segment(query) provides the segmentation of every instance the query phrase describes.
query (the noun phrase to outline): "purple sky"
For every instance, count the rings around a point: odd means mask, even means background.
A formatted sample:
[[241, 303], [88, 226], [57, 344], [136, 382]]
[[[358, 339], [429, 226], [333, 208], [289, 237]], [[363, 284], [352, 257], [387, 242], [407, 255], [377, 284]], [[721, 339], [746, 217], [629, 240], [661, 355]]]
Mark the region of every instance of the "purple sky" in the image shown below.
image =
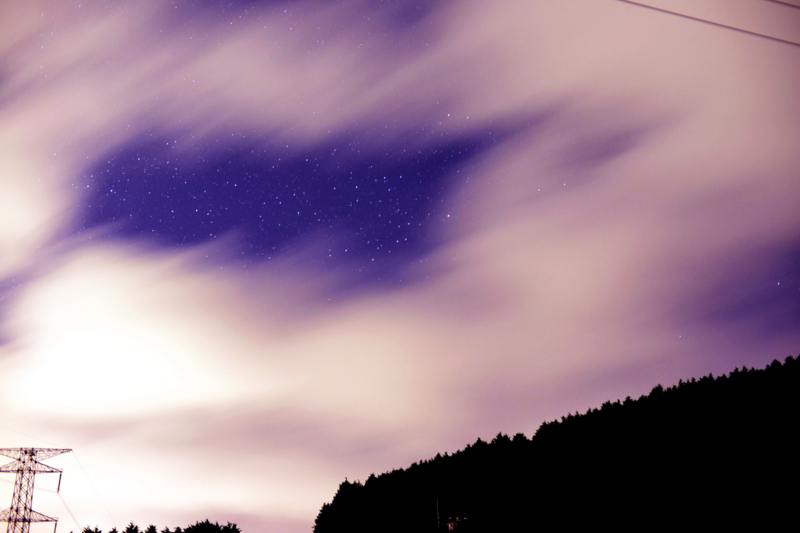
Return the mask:
[[[534, 2], [308, 1], [8, 1], [0, 10], [0, 446], [72, 447], [76, 453], [48, 461], [66, 470], [60, 499], [53, 491], [56, 479], [37, 477], [36, 510], [61, 518], [60, 530], [139, 523], [174, 527], [207, 518], [238, 523], [247, 531], [306, 532], [343, 479], [362, 479], [503, 432], [532, 434], [542, 421], [691, 377], [764, 364], [800, 350], [800, 47], [611, 0]], [[800, 43], [800, 9], [764, 0], [647, 0], [649, 5]], [[0, 478], [0, 508], [10, 502], [12, 477]]]

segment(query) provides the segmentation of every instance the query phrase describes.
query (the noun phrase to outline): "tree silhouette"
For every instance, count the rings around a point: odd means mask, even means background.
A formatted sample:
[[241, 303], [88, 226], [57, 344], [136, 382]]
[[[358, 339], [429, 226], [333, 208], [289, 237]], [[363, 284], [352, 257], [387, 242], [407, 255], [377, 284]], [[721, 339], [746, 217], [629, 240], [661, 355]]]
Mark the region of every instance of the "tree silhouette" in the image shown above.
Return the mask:
[[216, 522], [212, 524], [208, 519], [197, 523], [188, 527], [184, 531], [184, 533], [216, 533], [220, 532], [225, 533], [241, 533], [241, 531], [236, 525], [229, 522], [225, 526], [221, 526]]
[[800, 361], [789, 356], [783, 364], [775, 360], [763, 370], [735, 369], [728, 375], [693, 378], [668, 388], [658, 384], [644, 397], [616, 401], [541, 424], [530, 440], [520, 433], [511, 438], [501, 433], [488, 443], [480, 439], [458, 452], [415, 463], [406, 468], [367, 477], [366, 483], [343, 481], [331, 502], [323, 505], [314, 524], [314, 533], [385, 531], [434, 531], [438, 528], [468, 532], [594, 528], [604, 525], [619, 529], [684, 528], [689, 523], [702, 527], [748, 527], [774, 530], [779, 518], [788, 519], [799, 494], [800, 465], [793, 458], [800, 432]]
[[[240, 529], [237, 525], [230, 522], [223, 526], [216, 522], [212, 523], [207, 519], [189, 526], [184, 529], [177, 527], [173, 531], [168, 527], [164, 527], [160, 533], [241, 533]], [[131, 522], [126, 528], [123, 533], [142, 533], [139, 527]], [[82, 529], [81, 533], [103, 533], [98, 527], [92, 528], [87, 526]], [[143, 533], [159, 533], [155, 525], [150, 525], [145, 529]], [[108, 533], [117, 533], [117, 528], [112, 528]]]

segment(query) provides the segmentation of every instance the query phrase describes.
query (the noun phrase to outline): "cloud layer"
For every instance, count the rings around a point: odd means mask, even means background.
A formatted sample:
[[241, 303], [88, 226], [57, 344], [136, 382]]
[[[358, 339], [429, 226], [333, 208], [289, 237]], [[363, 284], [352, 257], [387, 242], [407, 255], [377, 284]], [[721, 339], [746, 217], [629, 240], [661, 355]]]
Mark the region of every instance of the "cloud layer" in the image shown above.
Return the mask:
[[[0, 8], [0, 359], [3, 446], [68, 446], [77, 453], [50, 461], [66, 469], [61, 500], [37, 479], [36, 509], [77, 527], [156, 523], [173, 527], [204, 519], [238, 522], [247, 531], [307, 531], [317, 511], [345, 477], [358, 480], [502, 432], [531, 434], [543, 420], [694, 375], [762, 364], [797, 352], [800, 341], [800, 224], [798, 48], [615, 1], [475, 4], [413, 2], [150, 2], [103, 4], [12, 2]], [[763, 2], [662, 2], [652, 5], [800, 42], [800, 10]], [[10, 499], [12, 485], [3, 483], [0, 498]]]

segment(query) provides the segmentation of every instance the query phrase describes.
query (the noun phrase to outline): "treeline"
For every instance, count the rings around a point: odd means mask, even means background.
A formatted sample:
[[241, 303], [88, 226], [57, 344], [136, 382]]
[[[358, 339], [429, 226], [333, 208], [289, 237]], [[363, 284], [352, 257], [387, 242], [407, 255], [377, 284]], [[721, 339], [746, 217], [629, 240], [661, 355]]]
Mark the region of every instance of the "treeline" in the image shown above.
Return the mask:
[[[168, 526], [159, 531], [155, 525], [150, 525], [144, 529], [140, 529], [137, 525], [130, 523], [124, 530], [120, 531], [113, 527], [108, 533], [242, 533], [237, 525], [229, 522], [223, 526], [217, 523], [212, 523], [208, 520], [196, 523], [185, 528], [177, 527], [172, 531]], [[100, 529], [96, 527], [92, 529], [91, 527], [87, 526], [80, 533], [103, 533]]]
[[500, 433], [489, 443], [480, 439], [463, 450], [369, 478], [364, 482], [344, 480], [331, 502], [324, 504], [316, 519], [314, 533], [383, 531], [390, 532], [460, 531], [465, 532], [529, 531], [535, 529], [574, 529], [604, 525], [622, 529], [677, 529], [750, 525], [763, 530], [793, 517], [800, 494], [797, 437], [800, 432], [800, 360], [790, 357], [782, 364], [777, 360], [761, 370], [743, 368], [715, 378], [713, 374], [665, 388], [658, 384], [647, 396], [606, 403], [597, 408], [542, 424], [530, 440], [520, 433], [511, 438]]

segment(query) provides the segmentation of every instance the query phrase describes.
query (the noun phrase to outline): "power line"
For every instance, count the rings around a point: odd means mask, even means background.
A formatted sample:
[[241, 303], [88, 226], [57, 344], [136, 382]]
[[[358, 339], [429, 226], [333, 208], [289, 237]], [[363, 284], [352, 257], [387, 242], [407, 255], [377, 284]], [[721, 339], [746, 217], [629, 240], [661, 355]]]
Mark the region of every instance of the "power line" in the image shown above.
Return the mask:
[[56, 446], [56, 444], [43, 439], [41, 439], [13, 429], [6, 426], [0, 426], [0, 429], [4, 429], [23, 436], [48, 444], [55, 446]]
[[110, 518], [116, 528], [116, 521], [101, 498], [99, 493], [94, 486], [91, 480], [83, 467], [74, 451], [72, 451], [72, 455], [79, 467], [82, 471], [85, 477], [93, 491], [103, 507]]
[[800, 47], [800, 43], [790, 41], [740, 28], [719, 23], [664, 9], [628, 0], [617, 0], [617, 1], [628, 4], [657, 11], [663, 13], [695, 21], [735, 31], [753, 36], [759, 37], [794, 46]]
[[76, 526], [80, 529], [81, 527], [80, 523], [78, 521], [64, 499], [60, 492], [57, 493], [62, 503], [72, 519]]
[[765, 1], [773, 3], [779, 4], [793, 8], [798, 9], [800, 9], [800, 5], [795, 4], [778, 0], [763, 0]]

